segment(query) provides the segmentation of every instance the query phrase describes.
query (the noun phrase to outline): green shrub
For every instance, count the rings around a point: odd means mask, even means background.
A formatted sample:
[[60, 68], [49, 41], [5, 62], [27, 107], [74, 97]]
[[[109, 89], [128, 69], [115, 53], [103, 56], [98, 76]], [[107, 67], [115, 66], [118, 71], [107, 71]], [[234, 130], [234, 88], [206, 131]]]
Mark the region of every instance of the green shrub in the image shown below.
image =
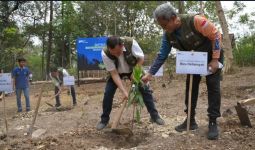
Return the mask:
[[238, 44], [239, 46], [237, 50], [236, 47], [233, 51], [234, 61], [237, 65], [242, 66], [246, 66], [255, 65], [255, 39], [254, 41], [255, 36], [253, 35], [254, 36], [246, 37], [242, 38]]
[[27, 56], [27, 65], [32, 73], [33, 75], [33, 81], [41, 80], [42, 78], [42, 74], [41, 65], [42, 67], [41, 60], [41, 56], [37, 55], [31, 55]]

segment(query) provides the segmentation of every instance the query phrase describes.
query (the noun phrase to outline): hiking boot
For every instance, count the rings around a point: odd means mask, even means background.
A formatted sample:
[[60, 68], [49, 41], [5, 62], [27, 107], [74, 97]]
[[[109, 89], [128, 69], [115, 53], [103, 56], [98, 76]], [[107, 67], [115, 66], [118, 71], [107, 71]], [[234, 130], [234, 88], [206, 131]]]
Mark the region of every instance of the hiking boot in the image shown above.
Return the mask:
[[150, 122], [154, 122], [159, 125], [165, 125], [165, 121], [161, 118], [159, 117], [155, 119], [152, 119], [151, 117]]
[[[175, 130], [179, 132], [182, 132], [187, 130], [187, 117], [184, 122], [181, 124], [175, 127]], [[190, 124], [190, 128], [188, 129], [193, 130], [194, 130], [198, 128], [198, 126], [194, 118], [192, 120], [191, 118]]]
[[107, 126], [107, 123], [104, 123], [100, 121], [97, 125], [96, 128], [97, 130], [101, 130]]
[[209, 122], [208, 129], [209, 127], [208, 136], [209, 141], [210, 140], [214, 140], [218, 139], [218, 135], [219, 135], [218, 131], [217, 124], [216, 122]]

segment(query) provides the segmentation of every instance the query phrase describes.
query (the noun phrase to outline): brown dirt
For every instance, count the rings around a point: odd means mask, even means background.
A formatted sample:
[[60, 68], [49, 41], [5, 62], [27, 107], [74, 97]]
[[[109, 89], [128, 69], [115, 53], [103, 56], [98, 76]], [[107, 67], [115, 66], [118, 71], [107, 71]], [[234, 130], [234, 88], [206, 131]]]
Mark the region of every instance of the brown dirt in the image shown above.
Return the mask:
[[[7, 144], [7, 140], [4, 135], [5, 129], [3, 115], [3, 102], [1, 102], [0, 119], [0, 149], [57, 149], [61, 150], [80, 149], [95, 149], [99, 150], [114, 149], [149, 149], [154, 150], [158, 149], [162, 150], [173, 149], [255, 149], [255, 132], [254, 128], [242, 127], [236, 114], [234, 107], [238, 100], [255, 97], [255, 74], [254, 67], [247, 67], [243, 68], [238, 68], [232, 74], [224, 75], [222, 83], [222, 105], [221, 109], [222, 115], [219, 119], [220, 136], [218, 140], [214, 141], [209, 141], [206, 137], [208, 128], [207, 109], [207, 92], [204, 77], [200, 86], [200, 92], [197, 109], [197, 121], [199, 125], [199, 129], [188, 134], [184, 133], [178, 133], [174, 130], [174, 126], [182, 122], [185, 117], [184, 110], [184, 95], [185, 75], [174, 75], [173, 79], [169, 82], [167, 77], [152, 81], [152, 86], [154, 90], [154, 95], [158, 101], [156, 104], [159, 112], [166, 122], [166, 126], [159, 126], [149, 122], [149, 115], [144, 107], [142, 114], [142, 124], [135, 123], [133, 130], [134, 136], [117, 135], [110, 132], [110, 126], [106, 129], [102, 131], [97, 131], [95, 127], [99, 120], [100, 115], [102, 111], [102, 100], [105, 83], [98, 83], [82, 85], [76, 88], [78, 99], [78, 104], [75, 108], [71, 109], [71, 98], [65, 90], [61, 96], [61, 101], [64, 107], [63, 111], [57, 111], [44, 102], [48, 102], [54, 105], [56, 100], [48, 100], [53, 94], [53, 86], [47, 85], [47, 92], [44, 92], [38, 116], [36, 121], [35, 128], [39, 128], [46, 129], [46, 133], [37, 139], [32, 139], [25, 134], [29, 125], [31, 124], [34, 111], [17, 113], [15, 95], [6, 97], [8, 122], [9, 128], [9, 144]], [[132, 112], [132, 108], [128, 108], [124, 112], [121, 122], [121, 127], [131, 127]], [[32, 108], [34, 109], [40, 89], [40, 85], [32, 85], [30, 95]], [[251, 122], [255, 126], [255, 105], [248, 107]], [[111, 116], [113, 116], [118, 108], [120, 93], [118, 92], [114, 101], [114, 107]], [[23, 109], [25, 105], [24, 100], [22, 96]], [[165, 87], [161, 87], [164, 82]]]

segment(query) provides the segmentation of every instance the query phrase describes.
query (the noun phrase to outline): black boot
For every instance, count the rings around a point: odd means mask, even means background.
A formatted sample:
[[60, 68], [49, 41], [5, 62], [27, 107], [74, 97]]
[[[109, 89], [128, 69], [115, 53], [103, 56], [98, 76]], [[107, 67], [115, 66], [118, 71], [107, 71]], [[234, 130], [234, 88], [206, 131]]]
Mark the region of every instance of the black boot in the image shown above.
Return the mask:
[[[175, 130], [179, 132], [182, 132], [187, 130], [187, 117], [184, 122], [181, 124], [175, 127]], [[198, 126], [195, 120], [195, 117], [191, 117], [190, 124], [190, 130], [194, 130], [198, 128]]]
[[209, 121], [208, 129], [209, 127], [208, 136], [209, 141], [210, 140], [214, 140], [218, 139], [218, 134], [219, 136], [218, 129], [216, 121]]

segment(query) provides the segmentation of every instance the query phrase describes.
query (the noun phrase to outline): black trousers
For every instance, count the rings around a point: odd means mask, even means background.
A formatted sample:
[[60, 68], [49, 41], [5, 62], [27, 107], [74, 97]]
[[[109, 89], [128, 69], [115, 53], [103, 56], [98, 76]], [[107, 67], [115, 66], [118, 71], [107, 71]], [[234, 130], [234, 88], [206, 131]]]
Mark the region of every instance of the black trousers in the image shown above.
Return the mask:
[[[112, 108], [113, 98], [116, 92], [117, 86], [114, 82], [112, 78], [110, 77], [107, 81], [104, 94], [103, 102], [102, 109], [103, 107], [103, 112], [101, 116], [101, 122], [106, 123], [108, 123], [110, 119], [109, 115], [110, 115]], [[152, 91], [148, 88], [145, 89], [141, 88], [140, 89], [140, 90], [142, 94], [144, 102], [148, 112], [149, 112], [152, 119], [156, 119], [159, 117], [158, 112], [156, 109], [153, 99], [152, 95]], [[132, 74], [121, 74], [120, 77], [123, 78], [127, 75], [130, 80], [130, 75]]]
[[[73, 100], [73, 104], [74, 104], [78, 103], [76, 101], [76, 96], [74, 86], [71, 86], [71, 95]], [[56, 101], [56, 105], [55, 106], [57, 107], [61, 105], [60, 100], [60, 96], [58, 95], [55, 97]], [[55, 86], [55, 93], [56, 95], [59, 91], [59, 88]]]
[[[206, 76], [206, 82], [208, 94], [208, 109], [207, 109], [209, 120], [215, 121], [217, 118], [221, 116], [220, 110], [221, 102], [220, 82], [221, 80], [221, 69], [217, 69], [216, 73]], [[193, 81], [191, 99], [191, 117], [194, 117], [196, 112], [195, 111], [197, 104], [199, 89], [199, 85], [201, 80], [201, 76], [199, 75], [193, 75]], [[184, 110], [187, 114], [188, 110], [188, 103], [189, 91], [189, 87], [190, 75], [187, 75], [186, 82], [186, 86], [185, 101], [186, 109]], [[223, 64], [223, 51], [222, 49], [221, 54], [219, 61], [220, 62]], [[211, 60], [210, 58], [208, 62], [212, 61]], [[209, 57], [211, 58], [210, 54]]]
[[[215, 120], [216, 118], [221, 116], [220, 111], [221, 100], [220, 85], [220, 70], [214, 74], [207, 76], [206, 77], [206, 82], [208, 93], [208, 110], [207, 108], [208, 115], [211, 120]], [[197, 104], [198, 95], [199, 91], [199, 84], [201, 80], [201, 76], [199, 75], [193, 75], [193, 81], [191, 99], [191, 116], [194, 117], [195, 115], [195, 111]], [[188, 75], [187, 74], [186, 85], [185, 103], [186, 107], [185, 111], [187, 114], [188, 110], [188, 103], [189, 87], [190, 75]]]

